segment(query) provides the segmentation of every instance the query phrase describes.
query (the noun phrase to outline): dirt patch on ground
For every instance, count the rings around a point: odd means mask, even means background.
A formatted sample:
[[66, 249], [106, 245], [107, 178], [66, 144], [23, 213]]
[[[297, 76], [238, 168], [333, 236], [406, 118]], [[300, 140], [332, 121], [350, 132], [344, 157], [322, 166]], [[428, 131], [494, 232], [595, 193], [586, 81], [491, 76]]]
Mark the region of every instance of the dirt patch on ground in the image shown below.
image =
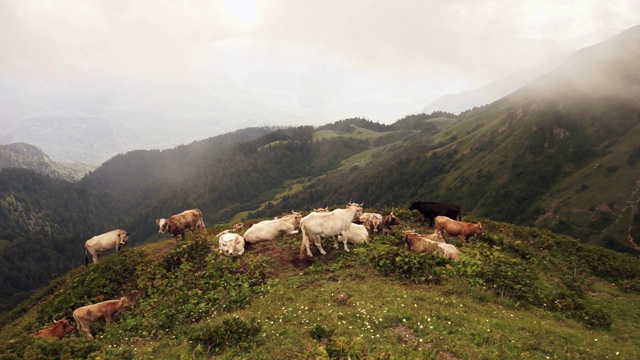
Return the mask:
[[259, 254], [269, 258], [273, 261], [274, 269], [278, 272], [284, 272], [292, 270], [302, 270], [306, 269], [313, 264], [313, 259], [305, 256], [302, 260], [299, 256], [299, 247], [290, 239], [275, 239], [277, 240], [245, 245], [246, 252]]

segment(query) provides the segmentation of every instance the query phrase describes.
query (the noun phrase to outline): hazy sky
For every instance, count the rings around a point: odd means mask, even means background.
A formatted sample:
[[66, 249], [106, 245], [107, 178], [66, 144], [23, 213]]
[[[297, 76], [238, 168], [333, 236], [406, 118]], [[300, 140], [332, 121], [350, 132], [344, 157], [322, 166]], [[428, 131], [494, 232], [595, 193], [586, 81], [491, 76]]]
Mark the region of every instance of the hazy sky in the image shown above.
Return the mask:
[[468, 90], [533, 66], [562, 51], [568, 42], [607, 29], [626, 29], [640, 22], [640, 0], [371, 0], [210, 0], [206, 1], [132, 0], [0, 0], [0, 72], [64, 83], [68, 79], [60, 76], [60, 67], [76, 67], [124, 76], [129, 75], [167, 78], [192, 78], [209, 74], [224, 76], [253, 92], [342, 118], [360, 116], [383, 122], [390, 122], [420, 109], [440, 95]]

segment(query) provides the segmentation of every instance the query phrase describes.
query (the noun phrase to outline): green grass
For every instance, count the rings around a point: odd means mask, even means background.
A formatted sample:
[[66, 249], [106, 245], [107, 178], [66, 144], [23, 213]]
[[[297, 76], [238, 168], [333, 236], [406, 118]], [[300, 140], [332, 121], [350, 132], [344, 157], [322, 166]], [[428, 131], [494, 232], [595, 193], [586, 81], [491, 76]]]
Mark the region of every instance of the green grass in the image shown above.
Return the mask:
[[[618, 285], [640, 280], [640, 260], [626, 255], [584, 245], [549, 232], [481, 219], [488, 234], [465, 243], [448, 237], [464, 254], [455, 262], [405, 251], [402, 236], [378, 236], [373, 243], [351, 247], [351, 252], [333, 248], [331, 240], [322, 241], [328, 254], [299, 259], [300, 235], [288, 236], [250, 247], [241, 258], [229, 258], [212, 250], [214, 236], [188, 235], [186, 241], [165, 240], [107, 256], [99, 265], [78, 269], [58, 279], [49, 290], [27, 301], [23, 311], [1, 319], [0, 359], [25, 358], [32, 354], [53, 359], [73, 350], [88, 357], [114, 358], [231, 359], [241, 358], [262, 359], [475, 359], [522, 358], [527, 359], [640, 358], [636, 335], [640, 332], [639, 292], [625, 292]], [[83, 339], [75, 332], [52, 347], [43, 346], [43, 340], [33, 340], [27, 335], [47, 325], [51, 314], [68, 315], [65, 303], [92, 303], [106, 292], [109, 296], [126, 295], [133, 299], [134, 308], [109, 327], [95, 324], [96, 340]], [[135, 276], [122, 278], [120, 289], [91, 288], [89, 280], [115, 269], [133, 269]], [[415, 214], [400, 210], [400, 228], [428, 232]], [[207, 229], [210, 235], [226, 227], [220, 225]], [[582, 315], [601, 316], [595, 320], [583, 319]]]

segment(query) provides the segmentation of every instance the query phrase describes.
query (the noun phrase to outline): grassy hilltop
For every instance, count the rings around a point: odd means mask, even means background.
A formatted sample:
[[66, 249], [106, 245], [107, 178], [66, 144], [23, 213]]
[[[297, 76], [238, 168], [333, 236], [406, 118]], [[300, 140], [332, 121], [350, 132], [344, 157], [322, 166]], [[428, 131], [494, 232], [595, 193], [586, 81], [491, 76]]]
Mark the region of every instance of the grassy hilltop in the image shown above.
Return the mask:
[[[405, 249], [401, 229], [429, 232], [418, 214], [396, 209], [401, 221], [394, 236], [375, 236], [370, 244], [350, 247], [351, 252], [332, 248], [332, 241], [324, 240], [328, 255], [299, 259], [300, 234], [249, 247], [243, 256], [232, 259], [213, 250], [215, 233], [231, 226], [219, 225], [207, 229], [209, 233], [188, 235], [186, 241], [164, 240], [106, 256], [99, 265], [78, 268], [59, 278], [0, 319], [0, 359], [100, 358], [105, 359], [200, 359], [209, 358], [232, 359], [395, 359], [414, 358], [437, 359], [550, 358], [640, 359], [637, 336], [640, 332], [640, 259], [591, 245], [547, 231], [481, 219], [487, 233], [466, 243], [449, 238], [463, 253], [456, 263], [430, 255], [412, 253]], [[52, 318], [70, 317], [73, 310], [79, 306], [127, 295], [135, 306], [109, 327], [94, 323], [95, 341], [82, 337], [75, 331], [61, 341], [35, 340], [30, 334], [51, 324]]]

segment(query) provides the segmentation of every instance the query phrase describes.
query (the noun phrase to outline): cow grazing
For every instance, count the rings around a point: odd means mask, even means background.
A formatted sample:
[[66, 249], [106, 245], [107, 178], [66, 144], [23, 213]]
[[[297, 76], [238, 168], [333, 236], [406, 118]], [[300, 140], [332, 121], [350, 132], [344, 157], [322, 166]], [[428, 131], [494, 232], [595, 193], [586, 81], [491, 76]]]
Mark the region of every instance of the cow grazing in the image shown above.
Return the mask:
[[74, 327], [70, 324], [68, 320], [64, 319], [59, 320], [54, 320], [54, 325], [48, 328], [38, 331], [33, 334], [33, 337], [48, 338], [56, 338], [61, 339], [67, 334], [74, 330]]
[[85, 242], [84, 250], [85, 258], [85, 266], [88, 266], [88, 254], [89, 252], [92, 256], [93, 263], [98, 263], [100, 254], [105, 251], [113, 249], [117, 251], [128, 242], [129, 237], [129, 233], [121, 229], [117, 229], [100, 235], [95, 236]]
[[429, 226], [434, 228], [434, 218], [437, 216], [446, 216], [453, 219], [461, 220], [461, 211], [459, 205], [441, 203], [435, 202], [424, 202], [416, 200], [411, 203], [408, 210], [416, 210], [420, 212], [424, 217], [424, 218], [429, 220]]
[[383, 216], [379, 214], [375, 213], [362, 213], [354, 222], [358, 224], [363, 224], [371, 234], [381, 232], [381, 225], [383, 220]]
[[457, 260], [459, 258], [460, 252], [454, 245], [435, 240], [431, 240], [433, 234], [422, 235], [410, 230], [404, 231], [406, 242], [411, 251], [418, 253], [424, 253], [436, 255], [453, 261]]
[[345, 251], [349, 251], [347, 247], [346, 248], [346, 243], [352, 243], [350, 244], [360, 245], [369, 242], [369, 234], [365, 226], [360, 224], [351, 223], [347, 232], [336, 237], [334, 235], [334, 248], [338, 249], [338, 241], [342, 241], [345, 245]]
[[206, 233], [206, 230], [201, 211], [198, 209], [190, 209], [192, 210], [187, 210], [179, 214], [174, 215], [167, 219], [164, 218], [156, 219], [156, 223], [159, 227], [159, 232], [164, 233], [168, 231], [175, 238], [180, 237], [184, 238], [186, 230], [193, 232], [198, 228], [199, 228]]
[[465, 222], [453, 220], [445, 216], [437, 216], [435, 219], [435, 228], [437, 232], [445, 231], [448, 235], [453, 236], [461, 237], [463, 240], [467, 240], [471, 237], [477, 234], [480, 235], [484, 235], [484, 231], [481, 222], [473, 223]]
[[300, 224], [301, 215], [297, 212], [292, 211], [292, 213], [278, 219], [261, 221], [251, 226], [244, 234], [244, 241], [251, 244], [257, 243], [265, 241], [269, 241], [286, 234], [296, 234], [299, 232], [295, 228]]
[[224, 252], [230, 255], [242, 255], [245, 250], [245, 242], [244, 238], [240, 235], [228, 230], [220, 234], [219, 240], [219, 244], [218, 249], [220, 253]]
[[308, 256], [313, 256], [310, 250], [310, 239], [313, 240], [316, 246], [322, 255], [326, 254], [321, 244], [321, 239], [341, 235], [344, 245], [345, 251], [349, 251], [347, 244], [347, 238], [346, 234], [350, 228], [351, 223], [362, 214], [362, 205], [355, 203], [349, 203], [345, 209], [336, 209], [330, 212], [313, 212], [303, 218], [300, 222], [300, 226], [303, 236], [300, 252], [300, 258], [304, 257], [305, 248]]
[[84, 334], [90, 338], [93, 338], [90, 328], [90, 323], [98, 320], [104, 318], [107, 326], [124, 311], [130, 309], [131, 304], [126, 297], [122, 297], [118, 300], [110, 300], [90, 305], [84, 306], [74, 310], [73, 315], [79, 332]]

